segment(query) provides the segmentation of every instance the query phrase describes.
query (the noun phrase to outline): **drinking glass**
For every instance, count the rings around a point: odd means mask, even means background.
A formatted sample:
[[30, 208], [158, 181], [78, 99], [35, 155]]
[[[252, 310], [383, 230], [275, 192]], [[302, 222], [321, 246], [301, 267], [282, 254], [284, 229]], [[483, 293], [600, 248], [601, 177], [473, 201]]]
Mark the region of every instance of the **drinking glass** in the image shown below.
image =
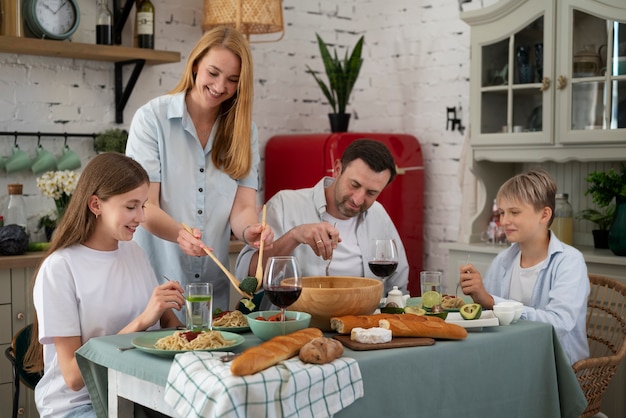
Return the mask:
[[439, 271], [420, 271], [420, 279], [422, 296], [427, 292], [432, 291], [442, 294], [442, 286], [441, 281], [442, 273]]
[[271, 303], [279, 307], [281, 311], [281, 322], [285, 322], [285, 312], [286, 308], [294, 303], [299, 298], [302, 291], [302, 279], [297, 259], [293, 256], [275, 256], [268, 259], [264, 272], [263, 283], [264, 292], [267, 296]]
[[212, 304], [213, 288], [211, 283], [203, 282], [192, 283], [187, 284], [185, 297], [186, 303], [186, 328], [191, 331], [212, 330]]
[[374, 239], [372, 245], [372, 253], [368, 261], [368, 264], [371, 272], [382, 280], [384, 285], [386, 279], [396, 271], [398, 264], [398, 250], [394, 239]]

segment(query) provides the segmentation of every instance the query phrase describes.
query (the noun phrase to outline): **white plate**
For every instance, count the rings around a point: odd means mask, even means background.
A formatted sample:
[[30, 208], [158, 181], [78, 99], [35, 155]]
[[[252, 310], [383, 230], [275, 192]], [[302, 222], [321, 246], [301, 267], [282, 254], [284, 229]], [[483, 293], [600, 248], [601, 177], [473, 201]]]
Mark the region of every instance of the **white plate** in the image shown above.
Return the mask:
[[446, 322], [458, 325], [468, 329], [499, 326], [498, 318], [495, 316], [492, 310], [483, 310], [479, 319], [471, 320], [466, 320], [461, 317], [460, 313], [456, 312], [449, 312], [447, 317]]

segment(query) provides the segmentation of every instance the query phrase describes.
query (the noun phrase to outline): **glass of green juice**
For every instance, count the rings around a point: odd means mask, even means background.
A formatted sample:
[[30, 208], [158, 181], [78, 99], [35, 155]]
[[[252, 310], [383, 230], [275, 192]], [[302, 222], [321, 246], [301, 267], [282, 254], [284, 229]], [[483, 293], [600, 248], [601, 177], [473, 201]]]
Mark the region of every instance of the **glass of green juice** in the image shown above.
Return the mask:
[[211, 283], [201, 282], [187, 284], [185, 296], [186, 304], [186, 328], [193, 331], [212, 330], [212, 306], [213, 288]]

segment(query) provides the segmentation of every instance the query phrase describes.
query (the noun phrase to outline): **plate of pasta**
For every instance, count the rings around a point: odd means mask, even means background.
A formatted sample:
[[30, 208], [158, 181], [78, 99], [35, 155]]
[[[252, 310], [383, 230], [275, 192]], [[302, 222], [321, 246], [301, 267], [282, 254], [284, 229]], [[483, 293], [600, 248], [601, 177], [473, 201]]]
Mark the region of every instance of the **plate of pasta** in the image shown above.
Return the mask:
[[237, 332], [246, 332], [250, 330], [246, 316], [240, 311], [236, 310], [234, 311], [224, 311], [214, 317], [212, 324], [214, 330], [222, 331]]
[[130, 343], [138, 349], [148, 353], [168, 357], [172, 357], [176, 354], [192, 351], [211, 351], [228, 350], [242, 344], [246, 339], [239, 334], [222, 331], [203, 331], [199, 332], [187, 331], [169, 331], [155, 331], [147, 332], [140, 336], [133, 339]]

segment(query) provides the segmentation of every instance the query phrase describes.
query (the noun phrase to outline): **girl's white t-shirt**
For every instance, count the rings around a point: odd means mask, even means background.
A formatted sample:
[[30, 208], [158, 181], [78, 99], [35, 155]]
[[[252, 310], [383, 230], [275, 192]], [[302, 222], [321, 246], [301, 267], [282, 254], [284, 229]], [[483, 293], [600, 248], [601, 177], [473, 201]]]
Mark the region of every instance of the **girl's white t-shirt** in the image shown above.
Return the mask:
[[[76, 392], [67, 387], [61, 373], [53, 340], [54, 337], [82, 336], [82, 344], [94, 337], [116, 334], [132, 320], [143, 312], [157, 284], [155, 274], [143, 250], [133, 241], [122, 241], [116, 251], [100, 251], [77, 245], [59, 250], [47, 257], [39, 270], [35, 283], [33, 297], [39, 324], [39, 340], [44, 346], [44, 375], [35, 390], [35, 399], [41, 417], [60, 417], [76, 406], [91, 403], [86, 386]], [[150, 328], [160, 327], [158, 322]]]

